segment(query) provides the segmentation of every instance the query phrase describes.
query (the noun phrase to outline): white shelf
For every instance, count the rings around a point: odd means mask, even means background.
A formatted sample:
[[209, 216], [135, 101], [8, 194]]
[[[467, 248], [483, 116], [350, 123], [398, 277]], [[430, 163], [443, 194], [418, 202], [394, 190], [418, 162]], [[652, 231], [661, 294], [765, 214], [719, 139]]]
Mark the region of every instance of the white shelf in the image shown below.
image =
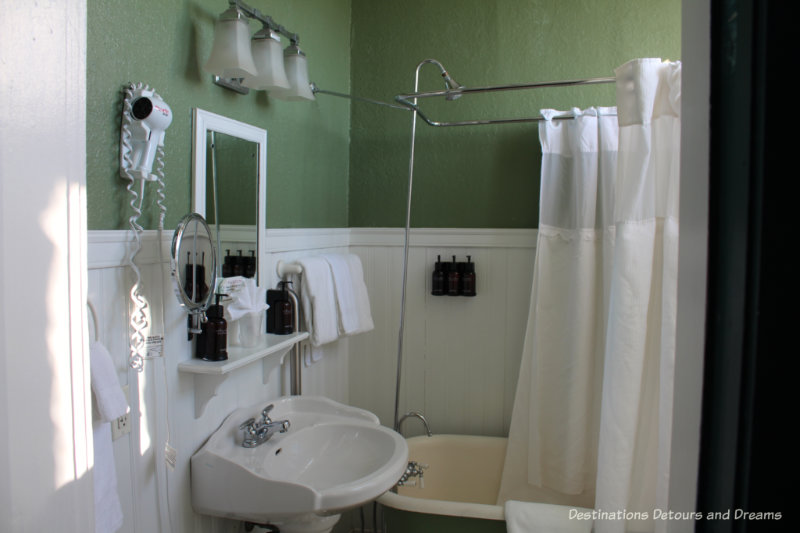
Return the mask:
[[264, 334], [258, 345], [250, 348], [234, 347], [228, 348], [228, 359], [224, 361], [207, 361], [196, 359], [181, 362], [177, 365], [179, 372], [192, 374], [194, 378], [195, 392], [195, 418], [201, 416], [207, 404], [217, 393], [219, 387], [231, 372], [260, 361], [262, 365], [263, 382], [267, 383], [272, 370], [281, 364], [283, 357], [295, 344], [304, 340], [309, 336], [308, 332], [298, 332], [287, 335]]

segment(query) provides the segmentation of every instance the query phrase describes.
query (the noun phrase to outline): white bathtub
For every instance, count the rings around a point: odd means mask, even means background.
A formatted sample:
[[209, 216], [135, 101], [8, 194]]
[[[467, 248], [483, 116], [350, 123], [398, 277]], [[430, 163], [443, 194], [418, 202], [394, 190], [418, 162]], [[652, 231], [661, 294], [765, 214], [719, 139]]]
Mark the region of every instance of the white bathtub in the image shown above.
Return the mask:
[[[433, 435], [408, 438], [409, 460], [429, 465], [424, 474], [424, 489], [417, 486], [401, 487], [397, 494], [387, 492], [377, 500], [384, 506], [388, 531], [440, 531], [451, 530], [466, 531], [473, 528], [477, 531], [505, 531], [504, 508], [495, 504], [497, 498], [506, 450], [507, 439], [500, 437], [445, 435]], [[457, 523], [442, 524], [444, 517], [452, 517]]]

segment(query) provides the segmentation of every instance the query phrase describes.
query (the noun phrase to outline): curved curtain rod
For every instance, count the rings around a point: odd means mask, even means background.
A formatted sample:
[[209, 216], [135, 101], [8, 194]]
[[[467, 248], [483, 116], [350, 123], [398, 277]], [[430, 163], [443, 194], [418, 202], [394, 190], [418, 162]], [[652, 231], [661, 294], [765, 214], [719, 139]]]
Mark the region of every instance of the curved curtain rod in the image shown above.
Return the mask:
[[[572, 80], [567, 80], [520, 84], [503, 85], [443, 90], [402, 94], [396, 96], [395, 100], [402, 105], [417, 112], [420, 118], [428, 125], [438, 127], [502, 124], [538, 122], [546, 120], [543, 116], [504, 119], [495, 119], [440, 122], [429, 119], [420, 109], [416, 102], [416, 98], [424, 98], [444, 96], [456, 97], [463, 94], [509, 91], [554, 87], [593, 85], [599, 84], [616, 83], [616, 77], [601, 77]], [[552, 120], [562, 120], [575, 118], [567, 113]]]
[[[312, 82], [311, 87], [313, 94], [326, 94], [374, 104], [402, 110], [415, 111], [422, 120], [431, 127], [443, 127], [479, 125], [504, 124], [538, 122], [546, 119], [542, 116], [504, 119], [494, 119], [441, 122], [430, 119], [421, 111], [417, 103], [411, 99], [447, 96], [456, 96], [465, 94], [523, 90], [541, 88], [605, 84], [616, 82], [616, 77], [591, 78], [520, 84], [503, 85], [433, 91], [400, 94], [394, 97], [397, 104], [341, 93], [321, 89]], [[555, 120], [564, 120], [574, 118], [571, 114], [552, 118]]]

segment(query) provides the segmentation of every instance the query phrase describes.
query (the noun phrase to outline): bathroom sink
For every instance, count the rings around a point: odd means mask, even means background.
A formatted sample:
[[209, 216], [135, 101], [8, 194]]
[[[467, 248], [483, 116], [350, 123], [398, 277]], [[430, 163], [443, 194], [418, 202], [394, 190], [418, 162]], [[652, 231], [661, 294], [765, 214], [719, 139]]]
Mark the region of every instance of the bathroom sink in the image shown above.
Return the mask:
[[[375, 499], [393, 486], [406, 469], [408, 453], [406, 442], [398, 433], [380, 425], [374, 414], [320, 397], [293, 396], [234, 411], [191, 459], [192, 506], [198, 513], [260, 523], [277, 523], [311, 513], [315, 515], [332, 515]], [[240, 424], [251, 417], [259, 418], [264, 407], [270, 403], [275, 406], [269, 414], [272, 420], [290, 420], [290, 429], [285, 433], [276, 433], [267, 441], [254, 448], [242, 447], [243, 433], [239, 428]]]

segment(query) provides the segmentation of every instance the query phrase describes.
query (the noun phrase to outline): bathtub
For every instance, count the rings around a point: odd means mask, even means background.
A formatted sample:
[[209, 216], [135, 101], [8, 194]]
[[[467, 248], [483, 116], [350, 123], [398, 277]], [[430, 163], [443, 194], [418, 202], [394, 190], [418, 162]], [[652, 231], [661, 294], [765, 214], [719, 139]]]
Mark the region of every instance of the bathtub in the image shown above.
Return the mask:
[[424, 488], [417, 486], [400, 487], [397, 494], [389, 492], [377, 499], [382, 505], [388, 533], [447, 533], [451, 532], [468, 533], [505, 533], [504, 508], [495, 504], [499, 488], [505, 455], [507, 439], [502, 437], [447, 435], [436, 435], [432, 437], [422, 436], [408, 438], [409, 460], [429, 465], [424, 474]]

